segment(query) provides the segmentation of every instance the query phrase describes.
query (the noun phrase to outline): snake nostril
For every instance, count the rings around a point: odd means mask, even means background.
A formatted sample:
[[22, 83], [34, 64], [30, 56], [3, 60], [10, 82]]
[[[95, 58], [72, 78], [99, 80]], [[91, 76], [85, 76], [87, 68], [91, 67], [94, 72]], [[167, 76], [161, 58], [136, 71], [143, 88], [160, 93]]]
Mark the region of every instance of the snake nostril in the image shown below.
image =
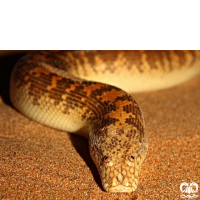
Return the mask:
[[124, 179], [124, 177], [120, 172], [117, 177], [120, 182], [122, 182]]
[[111, 161], [111, 157], [109, 156], [104, 156], [103, 160], [105, 163], [109, 163]]
[[134, 162], [135, 158], [134, 156], [131, 155], [127, 156], [127, 157], [130, 162]]

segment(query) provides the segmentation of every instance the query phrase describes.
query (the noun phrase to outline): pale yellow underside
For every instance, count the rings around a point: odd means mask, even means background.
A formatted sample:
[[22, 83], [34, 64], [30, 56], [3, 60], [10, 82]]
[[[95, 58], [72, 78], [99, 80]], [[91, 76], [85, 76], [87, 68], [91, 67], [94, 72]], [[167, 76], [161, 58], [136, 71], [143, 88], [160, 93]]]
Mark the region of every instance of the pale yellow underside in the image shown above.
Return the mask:
[[192, 67], [186, 67], [179, 69], [174, 70], [171, 72], [161, 72], [158, 70], [150, 70], [149, 72], [143, 73], [138, 72], [132, 73], [130, 72], [132, 71], [122, 70], [116, 74], [111, 73], [108, 71], [104, 73], [95, 74], [91, 69], [90, 77], [81, 75], [81, 78], [110, 84], [118, 87], [130, 93], [140, 92], [147, 91], [158, 90], [178, 85], [190, 79], [196, 75], [200, 72], [200, 66], [194, 66]]

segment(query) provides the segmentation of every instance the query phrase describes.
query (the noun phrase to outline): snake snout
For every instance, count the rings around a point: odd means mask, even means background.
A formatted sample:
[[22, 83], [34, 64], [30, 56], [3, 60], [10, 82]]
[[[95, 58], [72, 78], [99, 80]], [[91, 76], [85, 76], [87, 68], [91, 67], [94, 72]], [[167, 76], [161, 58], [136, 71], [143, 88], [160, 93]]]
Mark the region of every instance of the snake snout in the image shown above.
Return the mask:
[[129, 155], [125, 160], [118, 162], [113, 158], [110, 162], [105, 162], [105, 161], [109, 160], [110, 156], [105, 157], [103, 165], [101, 165], [100, 170], [100, 175], [102, 180], [102, 184], [105, 190], [109, 192], [132, 192], [136, 190], [138, 183], [138, 178], [139, 176], [141, 163], [139, 158], [135, 159], [133, 156], [129, 158]]
[[134, 191], [133, 188], [124, 186], [122, 185], [117, 185], [119, 186], [109, 188], [109, 190], [107, 191], [112, 192], [130, 192]]

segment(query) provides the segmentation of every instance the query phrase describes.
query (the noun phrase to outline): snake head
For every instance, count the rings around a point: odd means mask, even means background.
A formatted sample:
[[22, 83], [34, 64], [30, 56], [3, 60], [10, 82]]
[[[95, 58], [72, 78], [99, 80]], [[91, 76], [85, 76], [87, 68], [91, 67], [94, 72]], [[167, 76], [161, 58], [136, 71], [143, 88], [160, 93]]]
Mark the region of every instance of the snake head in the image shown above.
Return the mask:
[[106, 140], [99, 144], [92, 141], [92, 136], [89, 143], [90, 147], [90, 154], [99, 172], [104, 190], [108, 192], [132, 192], [136, 190], [138, 183], [141, 167], [147, 152], [147, 143], [145, 138], [142, 142], [134, 142], [132, 143], [127, 143], [127, 141], [120, 140], [114, 141], [114, 138], [106, 138]]

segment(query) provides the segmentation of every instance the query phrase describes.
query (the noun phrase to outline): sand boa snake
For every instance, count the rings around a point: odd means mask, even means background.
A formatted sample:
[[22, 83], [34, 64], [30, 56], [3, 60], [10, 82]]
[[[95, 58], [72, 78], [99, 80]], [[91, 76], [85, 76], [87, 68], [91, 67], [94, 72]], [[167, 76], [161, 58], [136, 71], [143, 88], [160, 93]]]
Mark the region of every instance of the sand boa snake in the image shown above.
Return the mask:
[[181, 83], [194, 76], [200, 72], [200, 51], [84, 51], [36, 51], [28, 54], [19, 60], [15, 66], [12, 73], [10, 85], [10, 97], [13, 104], [21, 113], [34, 120], [47, 126], [72, 133], [77, 133], [89, 138], [89, 144], [90, 154], [99, 172], [104, 190], [110, 192], [133, 192], [137, 187], [141, 167], [147, 152], [147, 144], [142, 113], [138, 104], [127, 92], [134, 92], [159, 89], [170, 87]]

